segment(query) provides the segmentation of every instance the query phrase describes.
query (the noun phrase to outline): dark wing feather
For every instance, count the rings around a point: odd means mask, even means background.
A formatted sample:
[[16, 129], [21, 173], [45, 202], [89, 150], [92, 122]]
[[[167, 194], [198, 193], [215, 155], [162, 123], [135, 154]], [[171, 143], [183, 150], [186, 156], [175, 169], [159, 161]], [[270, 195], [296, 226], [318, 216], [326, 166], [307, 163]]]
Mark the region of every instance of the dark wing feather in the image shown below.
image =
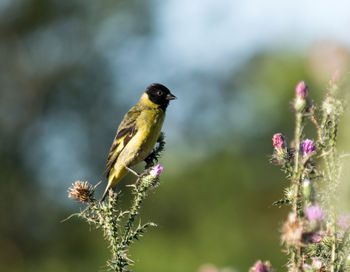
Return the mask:
[[139, 115], [141, 111], [140, 107], [136, 105], [128, 111], [123, 120], [119, 126], [115, 137], [110, 149], [108, 157], [106, 166], [104, 172], [104, 174], [108, 173], [107, 177], [110, 169], [113, 165], [117, 159], [120, 153], [130, 140], [137, 132], [136, 124], [136, 120]]

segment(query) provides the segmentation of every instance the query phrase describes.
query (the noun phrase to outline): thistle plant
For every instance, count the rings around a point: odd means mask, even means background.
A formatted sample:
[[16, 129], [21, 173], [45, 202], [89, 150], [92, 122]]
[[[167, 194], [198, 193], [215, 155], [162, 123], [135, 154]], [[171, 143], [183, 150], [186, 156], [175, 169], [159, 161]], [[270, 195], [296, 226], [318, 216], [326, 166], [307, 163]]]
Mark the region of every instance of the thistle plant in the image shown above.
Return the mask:
[[76, 216], [86, 221], [87, 223], [103, 230], [105, 240], [107, 241], [111, 252], [111, 256], [106, 265], [107, 270], [118, 272], [131, 271], [129, 267], [133, 264], [128, 251], [131, 245], [142, 236], [148, 227], [154, 227], [157, 225], [152, 222], [142, 224], [140, 219], [136, 224], [136, 219], [140, 212], [143, 202], [147, 196], [148, 192], [159, 185], [159, 177], [163, 170], [163, 167], [159, 165], [153, 166], [157, 162], [160, 154], [163, 150], [165, 145], [163, 132], [161, 133], [156, 146], [146, 161], [145, 171], [139, 175], [135, 184], [131, 185], [133, 196], [129, 208], [124, 211], [120, 209], [121, 193], [119, 192], [109, 191], [108, 199], [102, 202], [96, 199], [95, 195], [95, 191], [99, 183], [93, 186], [86, 182], [76, 181], [68, 191], [68, 197], [82, 203], [85, 207], [83, 210], [70, 216], [66, 220]]
[[[336, 147], [339, 121], [344, 109], [343, 102], [339, 96], [339, 89], [337, 81], [333, 79], [329, 83], [326, 95], [321, 106], [317, 107], [309, 97], [309, 89], [305, 82], [298, 83], [295, 90], [295, 98], [291, 103], [295, 116], [295, 125], [294, 138], [288, 146], [287, 139], [283, 134], [277, 133], [272, 137], [274, 150], [271, 160], [274, 164], [278, 165], [285, 174], [288, 184], [284, 191], [284, 197], [273, 204], [280, 206], [288, 205], [291, 209], [282, 228], [281, 238], [284, 251], [288, 257], [287, 267], [289, 272], [305, 271], [309, 272], [324, 271], [337, 272], [350, 271], [350, 215], [343, 215], [338, 212], [339, 186], [341, 182], [342, 156], [338, 151]], [[304, 129], [308, 125], [314, 126], [316, 133], [315, 139], [308, 138]], [[269, 271], [263, 268], [264, 264], [260, 261], [250, 271]]]
[[250, 268], [249, 272], [274, 272], [274, 269], [272, 269], [270, 264], [269, 261], [267, 261], [264, 263], [260, 260], [256, 262], [253, 267]]

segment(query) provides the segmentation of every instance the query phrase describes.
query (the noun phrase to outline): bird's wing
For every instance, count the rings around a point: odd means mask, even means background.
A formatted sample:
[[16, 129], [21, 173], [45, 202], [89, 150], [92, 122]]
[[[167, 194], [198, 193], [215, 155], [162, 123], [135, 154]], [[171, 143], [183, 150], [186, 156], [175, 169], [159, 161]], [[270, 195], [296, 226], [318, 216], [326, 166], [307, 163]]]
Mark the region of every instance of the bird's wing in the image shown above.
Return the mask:
[[130, 140], [137, 132], [136, 124], [136, 120], [139, 115], [141, 111], [140, 106], [136, 105], [129, 110], [125, 116], [123, 120], [119, 126], [115, 137], [110, 149], [108, 157], [106, 166], [104, 172], [104, 174], [108, 173], [110, 169], [117, 159], [120, 153]]

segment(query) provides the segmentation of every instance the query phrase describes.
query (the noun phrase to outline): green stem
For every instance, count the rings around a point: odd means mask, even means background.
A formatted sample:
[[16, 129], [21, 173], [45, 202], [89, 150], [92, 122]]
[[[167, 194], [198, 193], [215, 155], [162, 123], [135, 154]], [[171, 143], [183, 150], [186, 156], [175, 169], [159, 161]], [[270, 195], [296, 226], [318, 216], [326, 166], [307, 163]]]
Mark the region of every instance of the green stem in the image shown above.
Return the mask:
[[114, 222], [113, 217], [112, 209], [113, 209], [110, 199], [106, 210], [108, 223], [107, 222], [109, 236], [110, 236], [111, 245], [113, 254], [113, 259], [118, 259], [119, 251], [118, 239], [118, 235], [116, 227], [116, 222]]
[[334, 232], [332, 238], [332, 243], [331, 260], [331, 265], [330, 270], [331, 272], [335, 272], [335, 268], [336, 252], [336, 239], [335, 230], [333, 230]]
[[300, 165], [299, 161], [300, 159], [300, 146], [302, 131], [303, 114], [297, 111], [296, 115], [296, 119], [295, 140], [295, 150], [294, 171], [293, 177], [294, 185], [294, 193], [293, 206], [293, 210], [297, 216], [299, 212], [298, 207], [299, 200], [300, 182], [301, 175], [299, 167]]
[[291, 256], [291, 257], [293, 264], [293, 269], [295, 272], [296, 268], [295, 264], [297, 263], [297, 259], [295, 251], [295, 249], [293, 249]]
[[139, 213], [140, 208], [143, 201], [145, 197], [145, 191], [146, 193], [148, 187], [144, 186], [143, 178], [144, 179], [148, 177], [144, 176], [140, 178], [142, 179], [141, 180], [137, 180], [134, 190], [135, 195], [134, 199], [132, 203], [133, 203], [130, 210], [129, 216], [124, 228], [124, 232], [122, 238], [121, 246], [123, 248], [127, 247], [128, 239], [129, 234], [132, 228], [135, 218]]
[[143, 202], [144, 196], [143, 198], [143, 193], [138, 190], [137, 189], [136, 193], [131, 210], [127, 223], [126, 223], [124, 232], [123, 237], [123, 242], [126, 239], [131, 229], [136, 216], [137, 216], [138, 213], [142, 202]]
[[[294, 213], [298, 216], [300, 215], [300, 209], [299, 205], [300, 201], [300, 182], [302, 171], [300, 168], [300, 146], [303, 129], [302, 125], [303, 121], [303, 114], [300, 112], [296, 112], [296, 119], [295, 140], [294, 138], [295, 144], [294, 167], [293, 175], [294, 191], [294, 195], [293, 204], [292, 208]], [[294, 252], [292, 256], [293, 266], [294, 271], [302, 271], [301, 267], [302, 265], [302, 257], [301, 250], [300, 246], [296, 246]]]
[[336, 230], [337, 232], [335, 209], [334, 198], [333, 196], [336, 191], [336, 188], [338, 184], [339, 174], [339, 166], [337, 170], [336, 155], [337, 157], [336, 148], [337, 125], [337, 120], [336, 116], [334, 112], [330, 115], [324, 114], [322, 125], [324, 131], [323, 135], [325, 136], [325, 145], [328, 147], [323, 157], [325, 166], [327, 170], [327, 176], [329, 187], [327, 188], [331, 194], [331, 197], [328, 198], [328, 204], [330, 213], [331, 227], [331, 253], [330, 268], [330, 272], [334, 272], [338, 270], [336, 269], [337, 253], [337, 243]]

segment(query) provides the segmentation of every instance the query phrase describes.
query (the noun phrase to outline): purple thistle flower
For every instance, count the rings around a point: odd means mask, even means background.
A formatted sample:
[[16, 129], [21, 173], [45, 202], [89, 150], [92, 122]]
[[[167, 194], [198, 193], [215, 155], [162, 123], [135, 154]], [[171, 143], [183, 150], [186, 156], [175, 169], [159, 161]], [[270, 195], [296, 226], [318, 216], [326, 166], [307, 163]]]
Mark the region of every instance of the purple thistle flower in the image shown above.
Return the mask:
[[311, 237], [310, 238], [310, 239], [312, 243], [316, 243], [317, 244], [321, 242], [323, 238], [323, 235], [322, 235], [318, 232], [314, 233], [313, 233]]
[[316, 147], [315, 143], [311, 140], [310, 139], [306, 139], [306, 140], [302, 142], [300, 147], [301, 151], [303, 154], [304, 155], [309, 155], [316, 151]]
[[308, 87], [304, 81], [302, 81], [298, 83], [295, 89], [296, 95], [297, 98], [300, 99], [305, 99], [308, 95], [309, 90]]
[[286, 140], [283, 134], [279, 133], [275, 133], [277, 134], [274, 134], [272, 139], [273, 141], [273, 146], [278, 153], [283, 153], [286, 147]]
[[163, 171], [164, 167], [163, 169], [163, 166], [162, 166], [158, 164], [158, 165], [155, 166], [151, 169], [150, 174], [151, 175], [155, 177], [159, 176]]
[[268, 266], [261, 261], [257, 261], [259, 262], [256, 262], [254, 266], [251, 270], [253, 272], [272, 272], [273, 270]]
[[350, 226], [350, 215], [341, 215], [339, 219], [337, 225], [344, 231], [346, 231]]
[[306, 210], [306, 216], [309, 221], [322, 221], [324, 219], [325, 215], [324, 211], [323, 210], [320, 206], [316, 205], [309, 207]]

